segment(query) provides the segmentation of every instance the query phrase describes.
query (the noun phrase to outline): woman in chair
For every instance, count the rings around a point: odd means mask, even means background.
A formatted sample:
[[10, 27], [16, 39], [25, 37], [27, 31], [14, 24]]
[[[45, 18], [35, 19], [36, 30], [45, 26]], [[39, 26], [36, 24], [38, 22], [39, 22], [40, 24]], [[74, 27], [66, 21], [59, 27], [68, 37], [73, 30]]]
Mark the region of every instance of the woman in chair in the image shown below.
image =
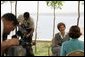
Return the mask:
[[55, 36], [52, 40], [52, 56], [60, 56], [60, 49], [63, 42], [69, 40], [68, 32], [67, 34], [65, 30], [66, 29], [66, 25], [64, 23], [60, 22], [61, 23], [58, 23], [57, 27], [59, 31], [59, 32], [55, 34]]

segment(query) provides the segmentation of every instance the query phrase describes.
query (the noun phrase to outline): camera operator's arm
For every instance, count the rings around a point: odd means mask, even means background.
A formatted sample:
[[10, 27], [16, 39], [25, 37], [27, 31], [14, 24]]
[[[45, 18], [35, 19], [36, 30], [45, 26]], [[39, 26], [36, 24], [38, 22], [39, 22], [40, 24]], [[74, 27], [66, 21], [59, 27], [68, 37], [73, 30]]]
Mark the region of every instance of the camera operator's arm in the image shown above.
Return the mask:
[[15, 45], [19, 45], [19, 40], [14, 38], [13, 39], [9, 39], [4, 41], [2, 41], [1, 46], [1, 52], [2, 54], [5, 50], [6, 49], [10, 47]]
[[26, 32], [28, 33], [27, 36], [27, 37], [34, 32], [34, 28], [29, 28], [30, 31]]
[[33, 34], [34, 30], [34, 22], [32, 18], [30, 18], [30, 23], [29, 21], [30, 25], [28, 25], [28, 27], [30, 31], [28, 31], [28, 35]]

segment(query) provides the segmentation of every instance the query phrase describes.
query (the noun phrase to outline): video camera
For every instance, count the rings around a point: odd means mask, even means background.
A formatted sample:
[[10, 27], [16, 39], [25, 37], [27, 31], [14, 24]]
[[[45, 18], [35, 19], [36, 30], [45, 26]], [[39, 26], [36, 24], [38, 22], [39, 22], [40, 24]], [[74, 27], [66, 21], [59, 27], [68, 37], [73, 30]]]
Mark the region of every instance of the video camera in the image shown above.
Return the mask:
[[30, 43], [24, 40], [26, 40], [26, 37], [22, 35], [24, 34], [20, 31], [17, 31], [15, 35], [12, 36], [12, 38], [18, 38], [18, 36], [22, 38], [19, 40], [19, 45], [25, 46], [29, 45], [27, 46], [31, 46], [31, 43]]

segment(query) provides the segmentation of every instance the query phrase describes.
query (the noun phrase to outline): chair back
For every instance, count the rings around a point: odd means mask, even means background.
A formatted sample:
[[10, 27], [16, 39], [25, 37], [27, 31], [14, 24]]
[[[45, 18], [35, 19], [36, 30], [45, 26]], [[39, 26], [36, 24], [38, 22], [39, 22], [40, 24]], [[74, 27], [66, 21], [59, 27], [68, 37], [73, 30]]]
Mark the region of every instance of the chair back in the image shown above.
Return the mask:
[[25, 56], [26, 54], [26, 50], [21, 46], [13, 46], [9, 48], [7, 54], [7, 56]]
[[73, 51], [67, 54], [66, 56], [84, 56], [84, 51], [80, 50], [76, 50], [78, 51]]

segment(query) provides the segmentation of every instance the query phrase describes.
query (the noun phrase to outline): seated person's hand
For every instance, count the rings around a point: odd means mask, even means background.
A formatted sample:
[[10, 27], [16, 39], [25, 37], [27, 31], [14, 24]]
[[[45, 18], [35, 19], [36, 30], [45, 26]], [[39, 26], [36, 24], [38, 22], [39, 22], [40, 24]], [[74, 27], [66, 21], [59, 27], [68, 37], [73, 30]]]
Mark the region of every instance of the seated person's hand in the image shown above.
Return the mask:
[[10, 39], [6, 40], [6, 42], [9, 48], [11, 46], [19, 45], [19, 39], [15, 38]]

